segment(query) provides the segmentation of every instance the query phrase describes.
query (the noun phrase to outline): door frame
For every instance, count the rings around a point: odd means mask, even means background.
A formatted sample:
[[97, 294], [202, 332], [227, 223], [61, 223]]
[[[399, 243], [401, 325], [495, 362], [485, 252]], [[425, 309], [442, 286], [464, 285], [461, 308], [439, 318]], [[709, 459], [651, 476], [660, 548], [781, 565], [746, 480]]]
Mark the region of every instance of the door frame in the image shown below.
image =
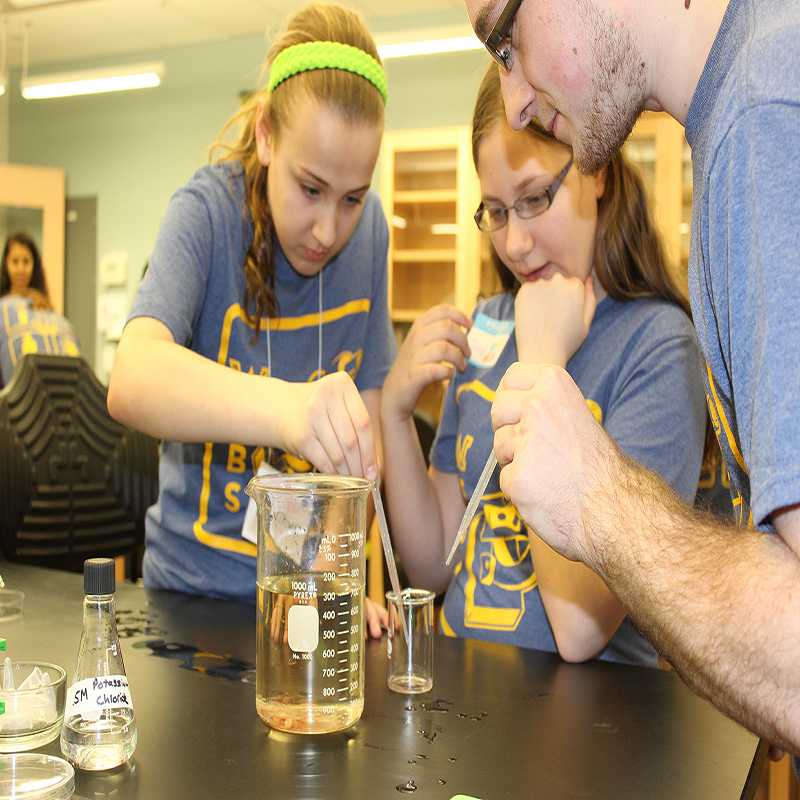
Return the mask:
[[65, 171], [59, 168], [0, 163], [0, 206], [29, 208], [41, 210], [43, 219], [42, 232], [42, 258], [50, 299], [54, 309], [60, 313], [64, 311], [64, 259], [65, 237]]

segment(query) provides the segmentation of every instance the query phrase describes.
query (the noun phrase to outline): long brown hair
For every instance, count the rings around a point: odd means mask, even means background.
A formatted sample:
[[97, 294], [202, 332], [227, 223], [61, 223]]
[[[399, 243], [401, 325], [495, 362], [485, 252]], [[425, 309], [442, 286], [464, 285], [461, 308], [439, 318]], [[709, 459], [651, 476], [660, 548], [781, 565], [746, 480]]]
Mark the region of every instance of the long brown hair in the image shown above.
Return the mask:
[[[669, 269], [661, 240], [654, 226], [648, 209], [642, 180], [621, 152], [617, 152], [606, 169], [605, 190], [598, 204], [598, 230], [594, 262], [597, 278], [607, 293], [616, 300], [623, 301], [641, 298], [660, 298], [676, 304], [691, 317], [688, 301]], [[480, 86], [473, 115], [472, 138], [473, 159], [477, 171], [479, 145], [499, 122], [505, 124], [506, 118], [497, 66], [490, 64]], [[492, 260], [504, 290], [514, 290], [518, 282], [502, 263], [492, 247]], [[546, 143], [567, 148], [534, 120], [525, 129], [531, 136]]]
[[26, 247], [30, 251], [33, 261], [33, 268], [28, 288], [35, 289], [42, 293], [49, 302], [49, 295], [42, 260], [34, 239], [24, 232], [15, 232], [8, 237], [4, 246], [0, 263], [0, 298], [11, 291], [11, 281], [7, 263], [11, 245], [16, 244]]
[[[275, 315], [277, 308], [274, 286], [274, 262], [276, 237], [267, 191], [268, 169], [260, 163], [256, 146], [256, 123], [261, 106], [269, 123], [271, 136], [277, 139], [292, 119], [292, 111], [300, 100], [309, 97], [336, 110], [350, 123], [383, 124], [384, 101], [376, 88], [364, 78], [344, 70], [323, 69], [299, 73], [283, 82], [270, 94], [267, 88], [257, 90], [224, 126], [209, 155], [211, 162], [240, 161], [244, 170], [247, 211], [252, 218], [254, 233], [244, 264], [246, 282], [243, 309], [258, 334], [258, 320], [266, 314]], [[264, 83], [271, 64], [280, 52], [293, 45], [314, 41], [335, 41], [359, 48], [380, 61], [375, 44], [361, 17], [357, 13], [336, 5], [312, 4], [293, 15], [288, 21], [285, 32], [272, 44], [261, 70], [260, 82]], [[236, 126], [242, 126], [235, 144], [225, 143], [225, 137]], [[214, 159], [214, 152], [221, 149], [222, 155]]]
[[[689, 302], [670, 271], [661, 240], [652, 222], [642, 179], [619, 150], [606, 168], [605, 190], [598, 203], [598, 231], [594, 263], [597, 278], [609, 296], [619, 301], [647, 298], [659, 298], [676, 304], [691, 318]], [[505, 125], [506, 118], [497, 66], [490, 64], [480, 86], [473, 115], [472, 142], [473, 160], [477, 171], [479, 145], [499, 121]], [[715, 458], [720, 459], [719, 448], [707, 413], [703, 460], [704, 469], [715, 471]], [[491, 258], [503, 290], [514, 291], [519, 287], [516, 280], [491, 246]], [[567, 147], [534, 120], [525, 128], [530, 135], [546, 143]]]

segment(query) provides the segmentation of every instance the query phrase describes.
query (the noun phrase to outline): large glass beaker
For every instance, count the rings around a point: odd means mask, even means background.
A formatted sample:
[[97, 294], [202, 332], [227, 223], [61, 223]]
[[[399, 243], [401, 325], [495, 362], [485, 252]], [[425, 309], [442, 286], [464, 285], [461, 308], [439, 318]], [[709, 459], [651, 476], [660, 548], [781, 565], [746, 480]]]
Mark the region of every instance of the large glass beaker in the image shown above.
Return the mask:
[[257, 604], [257, 713], [268, 726], [283, 731], [306, 734], [336, 732], [353, 725], [363, 712], [364, 605], [366, 517], [370, 481], [356, 478], [307, 474], [255, 476], [245, 490], [255, 500], [258, 513]]

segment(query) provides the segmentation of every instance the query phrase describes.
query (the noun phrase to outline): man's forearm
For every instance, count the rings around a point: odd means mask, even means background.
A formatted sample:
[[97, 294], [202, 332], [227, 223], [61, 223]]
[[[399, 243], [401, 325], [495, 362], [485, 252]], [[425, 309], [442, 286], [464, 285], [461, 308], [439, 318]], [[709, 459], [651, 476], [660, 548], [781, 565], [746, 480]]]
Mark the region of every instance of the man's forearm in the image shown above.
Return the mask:
[[738, 529], [688, 508], [662, 480], [623, 456], [623, 466], [614, 479], [588, 499], [582, 516], [594, 551], [589, 555], [590, 564], [621, 600], [638, 626], [694, 689], [751, 730], [797, 754], [800, 749], [800, 561], [779, 536]]

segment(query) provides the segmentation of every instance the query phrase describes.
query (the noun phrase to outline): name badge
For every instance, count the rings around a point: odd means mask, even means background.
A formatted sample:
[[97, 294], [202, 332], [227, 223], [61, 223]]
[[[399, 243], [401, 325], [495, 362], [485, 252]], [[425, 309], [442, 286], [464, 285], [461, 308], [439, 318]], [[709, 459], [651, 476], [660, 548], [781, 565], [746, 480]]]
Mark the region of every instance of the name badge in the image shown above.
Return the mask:
[[477, 367], [486, 368], [494, 366], [514, 329], [514, 320], [496, 320], [479, 311], [468, 334], [468, 341], [471, 352], [469, 363]]
[[[258, 530], [257, 517], [257, 507], [255, 502], [251, 496], [246, 511], [241, 535], [245, 539], [255, 544], [257, 543], [257, 534]], [[278, 471], [264, 460], [261, 463], [256, 474], [259, 477], [274, 474], [278, 474]]]

